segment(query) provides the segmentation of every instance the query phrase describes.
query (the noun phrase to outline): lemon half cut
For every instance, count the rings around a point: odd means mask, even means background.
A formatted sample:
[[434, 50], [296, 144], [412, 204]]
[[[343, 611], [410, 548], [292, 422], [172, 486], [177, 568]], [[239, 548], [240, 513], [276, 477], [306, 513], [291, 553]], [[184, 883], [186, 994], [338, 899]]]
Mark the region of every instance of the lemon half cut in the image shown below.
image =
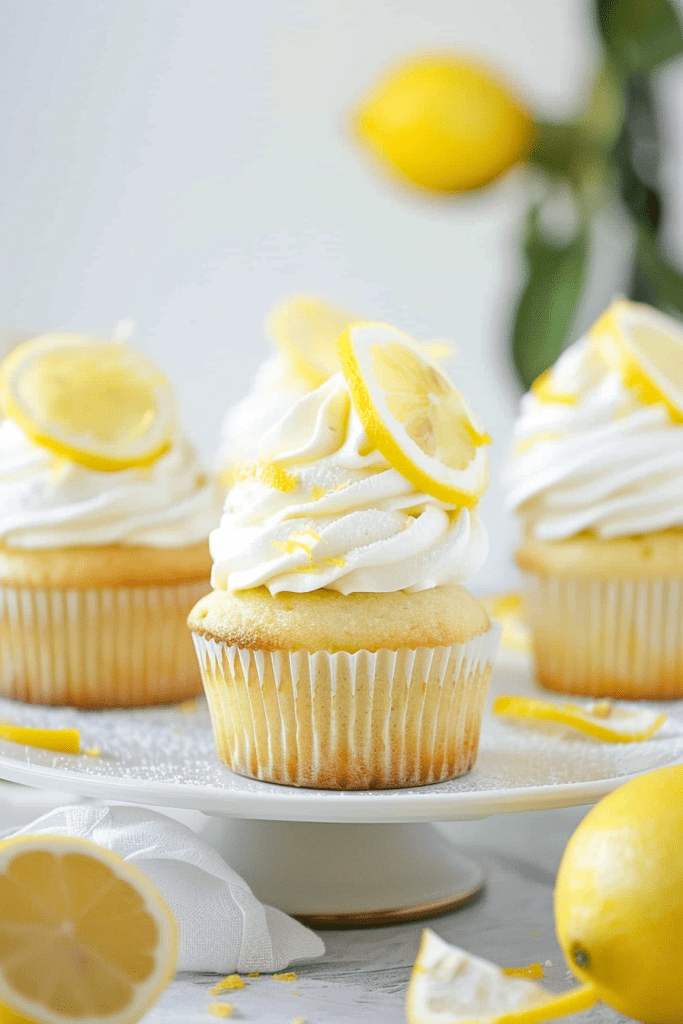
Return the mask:
[[533, 1024], [578, 1012], [593, 1005], [597, 999], [596, 991], [588, 984], [560, 994], [551, 993], [531, 980], [510, 975], [497, 965], [446, 942], [431, 930], [425, 929], [409, 983], [406, 1002], [408, 1024]]
[[175, 918], [152, 882], [134, 866], [88, 840], [54, 835], [32, 835], [10, 838], [0, 844], [0, 1021], [5, 1007], [40, 1024], [73, 1024], [77, 1021], [96, 1021], [100, 1024], [131, 1024], [140, 1019], [173, 977], [177, 958], [178, 930]]
[[617, 298], [591, 328], [590, 333], [600, 353], [611, 368], [618, 372], [625, 386], [635, 391], [640, 399], [647, 404], [662, 402], [666, 405], [673, 420], [683, 424], [683, 324], [671, 317], [648, 306]]
[[342, 367], [356, 409], [370, 440], [392, 466], [420, 490], [445, 502], [474, 508], [486, 487], [488, 475], [486, 446], [490, 440], [465, 399], [442, 370], [411, 337], [387, 325], [379, 323], [357, 323], [346, 329], [337, 342]]
[[28, 341], [11, 352], [3, 365], [0, 377], [0, 398], [5, 415], [15, 421], [34, 442], [61, 456], [95, 470], [112, 471], [151, 464], [169, 448], [177, 418], [175, 391], [165, 376], [141, 354], [123, 344], [96, 340], [78, 334], [49, 334]]

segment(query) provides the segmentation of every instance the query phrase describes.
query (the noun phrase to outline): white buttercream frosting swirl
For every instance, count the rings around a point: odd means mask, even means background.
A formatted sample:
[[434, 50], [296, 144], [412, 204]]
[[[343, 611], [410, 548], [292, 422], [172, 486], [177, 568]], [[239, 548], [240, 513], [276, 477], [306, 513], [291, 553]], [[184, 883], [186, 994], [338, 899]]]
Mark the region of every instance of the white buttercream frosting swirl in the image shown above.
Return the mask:
[[17, 424], [8, 419], [0, 423], [0, 543], [12, 548], [45, 549], [121, 544], [157, 547], [179, 547], [198, 543], [207, 538], [220, 513], [220, 501], [215, 483], [202, 473], [196, 452], [186, 439], [177, 438], [168, 451], [148, 467], [108, 472], [96, 471], [54, 455], [45, 448], [32, 442]]
[[310, 391], [310, 384], [292, 370], [284, 356], [277, 352], [268, 357], [258, 368], [245, 396], [227, 411], [221, 425], [219, 450], [217, 458], [219, 472], [227, 478], [235, 464], [258, 460], [258, 444], [262, 435], [282, 417], [296, 400]]
[[514, 434], [514, 451], [503, 478], [508, 507], [520, 515], [527, 534], [541, 540], [563, 540], [588, 530], [603, 538], [636, 535], [683, 525], [683, 427], [673, 423], [664, 403], [645, 406], [607, 365], [586, 336], [570, 347], [556, 362], [547, 378], [548, 396], [540, 399], [533, 391], [524, 396]]
[[231, 489], [219, 527], [211, 533], [210, 546], [214, 564], [212, 580], [214, 588], [236, 590], [265, 586], [273, 594], [284, 591], [301, 593], [326, 588], [344, 593], [414, 591], [467, 579], [480, 567], [487, 553], [487, 536], [476, 512], [454, 506], [418, 491], [374, 449], [356, 412], [343, 374], [339, 373], [301, 399], [260, 439], [258, 463], [244, 472]]

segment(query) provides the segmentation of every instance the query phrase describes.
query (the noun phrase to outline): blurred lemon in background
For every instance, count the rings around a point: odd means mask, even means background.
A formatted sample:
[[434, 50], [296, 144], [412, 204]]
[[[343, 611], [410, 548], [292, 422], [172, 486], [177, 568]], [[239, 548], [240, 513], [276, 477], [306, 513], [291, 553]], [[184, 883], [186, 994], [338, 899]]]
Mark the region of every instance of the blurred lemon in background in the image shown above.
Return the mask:
[[454, 56], [431, 55], [411, 60], [396, 67], [383, 77], [361, 103], [354, 116], [355, 127], [364, 143], [395, 174], [414, 185], [437, 193], [457, 193], [488, 185], [527, 155], [531, 146], [534, 130], [531, 118], [505, 86], [493, 78], [487, 70], [465, 59]]

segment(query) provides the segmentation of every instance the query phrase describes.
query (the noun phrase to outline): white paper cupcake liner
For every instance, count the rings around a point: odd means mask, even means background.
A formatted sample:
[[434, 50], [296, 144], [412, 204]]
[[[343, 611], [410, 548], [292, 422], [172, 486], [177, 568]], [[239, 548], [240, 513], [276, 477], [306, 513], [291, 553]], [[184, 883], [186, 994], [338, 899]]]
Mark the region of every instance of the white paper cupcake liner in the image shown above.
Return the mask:
[[194, 603], [208, 591], [208, 582], [156, 587], [81, 589], [0, 587], [0, 695], [34, 703], [66, 705], [87, 708], [145, 705], [178, 702], [201, 693], [201, 681], [186, 624], [187, 615]]
[[532, 635], [538, 680], [544, 687], [559, 692], [622, 699], [675, 699], [683, 696], [683, 579], [609, 580], [553, 577], [527, 573], [525, 577], [525, 609]]
[[252, 778], [296, 786], [333, 789], [369, 789], [400, 788], [443, 781], [467, 773], [476, 760], [483, 709], [500, 632], [496, 623], [485, 634], [449, 647], [334, 653], [243, 650], [198, 634], [193, 635], [209, 705], [219, 758], [233, 771]]

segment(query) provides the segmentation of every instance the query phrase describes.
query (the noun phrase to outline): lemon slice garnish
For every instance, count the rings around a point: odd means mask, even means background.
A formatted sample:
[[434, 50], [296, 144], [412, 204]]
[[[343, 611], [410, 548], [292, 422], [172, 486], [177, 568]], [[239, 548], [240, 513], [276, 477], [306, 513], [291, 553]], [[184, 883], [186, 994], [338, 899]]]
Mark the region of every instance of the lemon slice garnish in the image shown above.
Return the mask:
[[80, 750], [80, 734], [77, 728], [66, 728], [50, 729], [20, 726], [0, 721], [0, 739], [6, 740], [16, 743], [63, 753], [78, 754]]
[[498, 966], [446, 942], [429, 929], [425, 929], [409, 983], [406, 1002], [408, 1024], [530, 1024], [577, 1012], [592, 1005], [597, 999], [593, 986], [582, 986], [558, 995], [549, 992], [532, 980], [508, 975]]
[[[294, 370], [312, 390], [316, 388], [340, 369], [337, 341], [342, 332], [353, 323], [363, 319], [316, 296], [306, 295], [294, 295], [283, 302], [271, 313], [266, 322], [266, 332], [278, 349], [283, 353]], [[441, 363], [454, 354], [454, 346], [449, 341], [441, 339], [423, 343], [421, 347], [431, 359]]]
[[116, 855], [84, 839], [52, 835], [31, 835], [11, 838], [0, 844], [0, 1020], [5, 1006], [40, 1024], [66, 1024], [77, 1020], [111, 1024], [131, 1024], [140, 1019], [169, 982], [175, 970], [179, 933], [174, 917], [153, 883], [139, 870]]
[[295, 369], [311, 388], [316, 388], [340, 369], [336, 341], [344, 329], [360, 318], [315, 296], [295, 295], [286, 300], [271, 313], [266, 324], [267, 333], [279, 350], [283, 352]]
[[614, 301], [589, 331], [600, 354], [612, 369], [618, 372], [625, 386], [635, 391], [644, 404], [664, 402], [674, 422], [683, 423], [683, 325], [678, 321], [646, 305], [619, 299]]
[[358, 414], [372, 443], [391, 464], [418, 489], [448, 503], [474, 508], [486, 488], [488, 471], [485, 445], [490, 441], [465, 399], [444, 373], [410, 337], [387, 325], [378, 323], [353, 324], [339, 337], [338, 346], [342, 368]]
[[501, 695], [493, 703], [493, 713], [508, 718], [555, 722], [575, 729], [594, 738], [609, 742], [636, 742], [648, 739], [660, 728], [667, 716], [644, 708], [633, 709], [621, 707], [607, 700], [598, 701], [588, 707], [584, 707], [570, 703], [558, 704], [524, 697]]
[[50, 334], [28, 341], [12, 351], [3, 364], [0, 376], [0, 399], [5, 415], [15, 421], [33, 441], [58, 455], [95, 470], [112, 471], [151, 464], [169, 448], [177, 417], [176, 400], [172, 385], [159, 370], [139, 353], [123, 344], [97, 341], [77, 334]]

